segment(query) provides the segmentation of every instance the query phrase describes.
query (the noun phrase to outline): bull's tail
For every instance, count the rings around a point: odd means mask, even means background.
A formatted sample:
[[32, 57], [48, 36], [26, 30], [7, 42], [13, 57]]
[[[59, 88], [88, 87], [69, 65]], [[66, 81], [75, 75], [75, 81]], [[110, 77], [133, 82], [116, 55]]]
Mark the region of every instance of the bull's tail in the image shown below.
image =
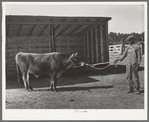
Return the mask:
[[21, 86], [22, 86], [23, 81], [20, 69], [18, 64], [16, 62], [17, 75], [17, 79], [20, 87]]

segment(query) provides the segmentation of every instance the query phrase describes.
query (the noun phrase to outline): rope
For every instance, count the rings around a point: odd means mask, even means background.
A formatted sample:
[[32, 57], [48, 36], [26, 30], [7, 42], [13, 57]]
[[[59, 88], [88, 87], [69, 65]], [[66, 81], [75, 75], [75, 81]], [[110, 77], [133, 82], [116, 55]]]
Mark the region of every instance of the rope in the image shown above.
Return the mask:
[[103, 62], [101, 63], [92, 64], [90, 65], [94, 66], [102, 64], [105, 64], [112, 63], [114, 62]]
[[[90, 64], [85, 63], [83, 64], [97, 70], [102, 70], [108, 68], [110, 66], [110, 63], [114, 63], [112, 62], [104, 62], [102, 63]], [[101, 65], [102, 64], [109, 64], [109, 65], [106, 66], [102, 68], [97, 68], [94, 66]], [[72, 67], [74, 68], [78, 68], [83, 66], [75, 66], [77, 67]], [[114, 66], [117, 67], [117, 64]]]
[[105, 67], [101, 68], [97, 68], [94, 66], [89, 64], [88, 66], [89, 66], [94, 69], [98, 70], [102, 70], [107, 68], [111, 65], [110, 64]]
[[[102, 70], [108, 68], [110, 66], [110, 63], [114, 63], [112, 62], [105, 62], [101, 63], [98, 63], [90, 65], [92, 64], [86, 64], [86, 65], [91, 67], [92, 68], [98, 70]], [[109, 63], [109, 65], [106, 66], [102, 68], [97, 68], [94, 66], [101, 64], [106, 64]], [[115, 67], [117, 67], [117, 63], [116, 62]]]
[[[84, 65], [89, 66], [94, 69], [98, 70], [102, 70], [108, 68], [110, 65], [110, 63], [114, 63], [113, 62], [104, 62], [102, 63], [90, 64], [84, 63]], [[109, 63], [109, 65], [105, 66], [107, 67], [99, 68], [94, 67], [100, 64], [108, 64]], [[61, 77], [62, 73], [61, 73], [59, 74], [58, 74], [57, 78]], [[78, 68], [83, 66], [74, 66], [76, 67], [71, 67], [74, 68]], [[117, 63], [116, 62], [115, 67], [117, 67]], [[63, 73], [64, 73], [64, 72], [63, 71]]]

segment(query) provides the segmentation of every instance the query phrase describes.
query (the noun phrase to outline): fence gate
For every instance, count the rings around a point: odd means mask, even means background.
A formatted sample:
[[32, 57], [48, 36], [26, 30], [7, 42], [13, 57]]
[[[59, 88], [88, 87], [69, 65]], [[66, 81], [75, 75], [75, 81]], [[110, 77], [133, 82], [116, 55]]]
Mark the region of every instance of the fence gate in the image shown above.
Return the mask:
[[[109, 45], [109, 55], [121, 55], [122, 53], [122, 44], [119, 44], [115, 45]], [[125, 45], [125, 49], [126, 49], [128, 45]]]

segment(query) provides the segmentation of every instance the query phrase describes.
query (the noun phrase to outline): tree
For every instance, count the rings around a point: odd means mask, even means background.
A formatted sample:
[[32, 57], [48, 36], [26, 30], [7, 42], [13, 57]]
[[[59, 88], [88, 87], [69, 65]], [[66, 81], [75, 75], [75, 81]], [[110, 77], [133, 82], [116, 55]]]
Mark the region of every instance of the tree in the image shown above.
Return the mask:
[[[126, 34], [120, 33], [110, 32], [108, 35], [108, 40], [109, 38], [108, 42], [109, 40], [109, 44], [121, 44], [122, 43], [121, 39], [124, 38], [124, 40], [126, 40], [127, 37], [133, 34], [134, 36], [138, 38], [139, 39], [135, 41], [140, 41], [139, 37], [140, 38], [142, 39], [140, 40], [144, 40], [144, 32], [143, 32], [140, 34], [134, 32], [129, 34], [124, 33]], [[127, 44], [129, 42], [125, 41], [125, 43]]]

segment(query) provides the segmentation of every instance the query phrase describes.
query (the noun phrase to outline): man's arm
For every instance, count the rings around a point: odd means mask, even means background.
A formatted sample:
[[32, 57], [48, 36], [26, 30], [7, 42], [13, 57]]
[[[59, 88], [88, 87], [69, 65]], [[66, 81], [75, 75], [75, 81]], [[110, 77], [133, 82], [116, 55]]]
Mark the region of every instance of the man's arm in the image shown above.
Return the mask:
[[114, 60], [114, 64], [116, 64], [117, 61], [121, 61], [124, 60], [127, 55], [129, 47], [124, 51], [124, 52], [121, 58]]
[[124, 60], [127, 55], [128, 51], [128, 47], [124, 52], [121, 58], [119, 58], [119, 62], [120, 61]]
[[135, 49], [135, 53], [137, 54], [138, 60], [138, 65], [140, 66], [141, 61], [142, 59], [141, 50], [139, 46], [136, 46]]

